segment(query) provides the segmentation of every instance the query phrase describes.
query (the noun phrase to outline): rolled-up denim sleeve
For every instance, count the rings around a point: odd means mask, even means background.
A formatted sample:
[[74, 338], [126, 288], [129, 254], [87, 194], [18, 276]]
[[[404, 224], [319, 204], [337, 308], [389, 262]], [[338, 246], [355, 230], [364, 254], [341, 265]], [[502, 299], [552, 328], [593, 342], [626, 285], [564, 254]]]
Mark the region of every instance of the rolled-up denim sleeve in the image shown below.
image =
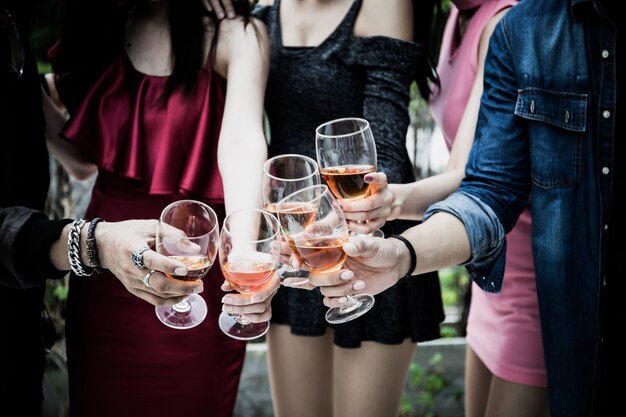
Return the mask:
[[429, 217], [438, 212], [446, 212], [456, 217], [464, 224], [470, 242], [472, 257], [460, 266], [465, 266], [471, 279], [482, 289], [488, 292], [497, 293], [501, 291], [505, 264], [506, 244], [506, 233], [497, 216], [492, 209], [477, 197], [463, 192], [455, 192], [443, 201], [433, 204], [425, 213], [424, 218], [425, 222]]

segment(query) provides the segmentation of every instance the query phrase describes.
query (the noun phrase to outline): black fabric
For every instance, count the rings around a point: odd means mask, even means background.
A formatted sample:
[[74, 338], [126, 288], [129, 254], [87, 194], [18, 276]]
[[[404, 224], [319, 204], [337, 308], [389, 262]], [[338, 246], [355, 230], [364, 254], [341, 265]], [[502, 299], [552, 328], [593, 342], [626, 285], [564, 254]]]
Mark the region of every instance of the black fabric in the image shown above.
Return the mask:
[[[414, 180], [412, 165], [406, 149], [406, 137], [409, 121], [408, 106], [410, 85], [418, 61], [424, 58], [424, 49], [418, 44], [381, 36], [362, 38], [353, 35], [353, 27], [361, 6], [361, 0], [355, 0], [347, 14], [333, 33], [318, 47], [294, 50], [282, 46], [279, 16], [280, 0], [276, 0], [273, 6], [257, 8], [254, 13], [267, 24], [270, 37], [270, 67], [265, 104], [270, 130], [270, 156], [288, 153], [299, 153], [315, 159], [315, 128], [323, 122], [342, 117], [363, 117], [370, 122], [377, 146], [378, 170], [386, 173], [390, 183], [406, 183]], [[399, 283], [377, 296], [374, 308], [360, 318], [347, 323], [335, 326], [335, 345], [347, 348], [358, 348], [362, 340], [396, 345], [409, 337], [415, 342], [430, 340], [440, 337], [440, 324], [444, 318], [438, 274], [434, 272]], [[272, 318], [273, 323], [290, 324], [292, 333], [299, 335], [323, 335], [329, 326], [324, 317], [326, 310], [318, 290], [311, 291], [282, 287], [273, 299]], [[395, 221], [386, 224], [383, 230], [386, 235], [401, 233], [416, 222]]]
[[[8, 25], [5, 18], [0, 21], [0, 39], [0, 125], [2, 129], [0, 135], [0, 207], [21, 206], [43, 210], [49, 183], [48, 155], [44, 135], [39, 78], [36, 64], [29, 42], [27, 20], [35, 2], [24, 0], [16, 1], [1, 1], [0, 14], [9, 11], [12, 22]], [[15, 289], [1, 284], [14, 280], [4, 264], [0, 261], [0, 304], [2, 311], [0, 322], [0, 416], [37, 417], [41, 416], [42, 392], [41, 386], [45, 359], [45, 355], [40, 328], [44, 288], [43, 284], [29, 289]], [[15, 53], [16, 37], [15, 28], [25, 57], [22, 75], [13, 70], [11, 56]], [[36, 264], [37, 260], [33, 257], [29, 263]]]

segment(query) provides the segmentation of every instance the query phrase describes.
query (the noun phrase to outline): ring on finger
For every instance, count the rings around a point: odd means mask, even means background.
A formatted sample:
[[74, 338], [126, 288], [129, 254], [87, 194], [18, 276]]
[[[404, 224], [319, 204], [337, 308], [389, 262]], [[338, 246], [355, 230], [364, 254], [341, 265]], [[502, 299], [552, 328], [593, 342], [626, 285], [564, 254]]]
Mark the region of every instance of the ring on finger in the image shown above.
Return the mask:
[[153, 288], [150, 283], [150, 280], [151, 276], [156, 272], [153, 268], [153, 270], [151, 270], [144, 276], [143, 280], [143, 284], [147, 287], [151, 289], [153, 289]]
[[145, 268], [144, 259], [144, 252], [150, 249], [148, 246], [143, 246], [133, 251], [131, 255], [131, 259], [134, 265], [141, 269]]

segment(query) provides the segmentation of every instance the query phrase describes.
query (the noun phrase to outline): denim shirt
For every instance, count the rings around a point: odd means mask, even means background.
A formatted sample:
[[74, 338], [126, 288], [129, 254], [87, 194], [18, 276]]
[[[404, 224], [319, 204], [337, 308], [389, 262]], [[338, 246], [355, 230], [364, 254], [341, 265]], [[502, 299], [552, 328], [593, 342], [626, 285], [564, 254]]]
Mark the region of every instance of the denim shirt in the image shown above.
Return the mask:
[[506, 236], [530, 200], [532, 215], [532, 241], [545, 352], [552, 417], [590, 416], [597, 412], [599, 356], [601, 340], [600, 317], [608, 250], [608, 218], [611, 201], [616, 77], [615, 65], [616, 29], [595, 7], [591, 0], [524, 0], [508, 12], [493, 33], [485, 66], [484, 88], [474, 144], [466, 168], [466, 176], [458, 191], [442, 202], [432, 205], [425, 214], [425, 219], [440, 211], [448, 212], [464, 222], [471, 243], [472, 257], [465, 265], [472, 279], [485, 291], [500, 292], [505, 262]]

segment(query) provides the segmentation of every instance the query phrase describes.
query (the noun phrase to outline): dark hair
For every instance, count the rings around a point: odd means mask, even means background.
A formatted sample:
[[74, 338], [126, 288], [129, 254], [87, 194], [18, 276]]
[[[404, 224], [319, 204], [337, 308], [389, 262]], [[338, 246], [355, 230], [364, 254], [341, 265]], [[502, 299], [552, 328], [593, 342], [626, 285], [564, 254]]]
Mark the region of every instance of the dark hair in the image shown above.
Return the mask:
[[440, 40], [438, 37], [440, 31], [439, 24], [441, 14], [441, 0], [413, 0], [414, 41], [424, 46], [425, 50], [425, 58], [419, 61], [415, 77], [416, 84], [421, 95], [427, 102], [432, 91], [430, 86], [435, 85], [440, 86], [440, 81], [436, 69], [436, 54], [433, 53], [438, 50], [438, 43]]
[[[146, 0], [109, 0], [98, 3], [98, 8], [95, 14], [92, 2], [81, 0], [61, 0], [59, 9], [60, 35], [59, 41], [51, 50], [51, 61], [57, 77], [57, 83], [61, 97], [71, 113], [78, 105], [89, 89], [116, 56], [124, 53], [124, 41], [125, 27], [129, 14], [139, 10]], [[205, 18], [211, 18], [216, 29], [220, 24], [214, 13], [206, 10], [201, 0], [164, 0], [167, 4], [170, 32], [173, 68], [165, 86], [162, 98], [166, 101], [174, 90], [181, 88], [186, 92], [190, 91], [195, 83], [204, 61]], [[247, 25], [250, 21], [250, 7], [247, 0], [234, 0], [232, 5]], [[210, 50], [214, 52], [217, 39], [216, 31]]]

